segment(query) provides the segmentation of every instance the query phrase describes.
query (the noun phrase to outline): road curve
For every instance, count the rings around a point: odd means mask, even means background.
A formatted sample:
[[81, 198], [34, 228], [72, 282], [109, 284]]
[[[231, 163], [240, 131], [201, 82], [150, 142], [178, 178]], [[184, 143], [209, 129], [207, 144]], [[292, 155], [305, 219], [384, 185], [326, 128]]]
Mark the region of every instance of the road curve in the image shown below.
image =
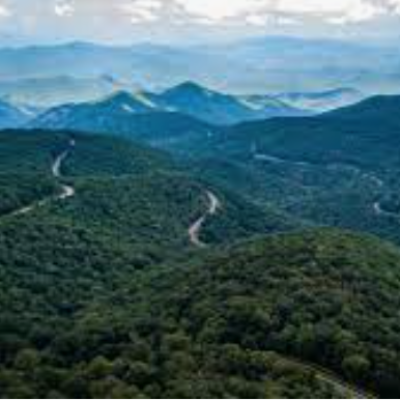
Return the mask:
[[340, 376], [333, 372], [320, 366], [303, 361], [302, 360], [282, 355], [278, 353], [274, 352], [275, 356], [286, 363], [299, 367], [304, 370], [314, 375], [317, 379], [330, 385], [334, 387], [343, 394], [344, 398], [359, 399], [377, 399], [376, 395], [370, 392], [364, 390], [348, 382], [344, 381]]
[[199, 248], [203, 248], [207, 247], [207, 244], [203, 242], [200, 238], [201, 231], [206, 221], [210, 216], [214, 216], [222, 206], [220, 201], [216, 195], [210, 191], [207, 191], [206, 193], [209, 205], [207, 211], [190, 226], [188, 230], [189, 239], [192, 244], [193, 245]]
[[[63, 178], [62, 172], [62, 168], [63, 164], [75, 146], [75, 140], [71, 139], [68, 144], [68, 148], [58, 155], [55, 159], [51, 167], [51, 171], [53, 176], [57, 181]], [[41, 207], [45, 205], [50, 199], [50, 198], [39, 201], [15, 211], [11, 215], [13, 216], [24, 215], [29, 213], [36, 209]], [[74, 187], [64, 184], [60, 184], [61, 192], [52, 200], [62, 201], [74, 196], [75, 195], [75, 191]]]
[[377, 216], [379, 216], [387, 218], [399, 220], [400, 218], [400, 214], [393, 212], [385, 210], [382, 205], [379, 201], [378, 201], [373, 204], [373, 208]]
[[[267, 154], [259, 153], [255, 153], [253, 156], [254, 160], [267, 162], [275, 164], [284, 164], [282, 163], [290, 164], [302, 167], [313, 166], [310, 163], [301, 161], [290, 161], [282, 158]], [[376, 185], [378, 189], [384, 188], [385, 182], [380, 178], [371, 172], [362, 173], [362, 171], [357, 167], [352, 165], [346, 164], [329, 164], [328, 167], [342, 166], [351, 169], [355, 173], [360, 175], [365, 178], [367, 178]], [[400, 215], [395, 213], [384, 210], [382, 206], [381, 202], [377, 201], [372, 204], [373, 211], [377, 217], [382, 217], [395, 219], [399, 219]]]
[[[52, 174], [55, 179], [59, 180], [63, 178], [62, 173], [62, 166], [64, 162], [70, 154], [72, 149], [74, 148], [76, 144], [74, 139], [71, 139], [68, 144], [68, 148], [57, 157], [54, 162], [52, 166]], [[64, 200], [74, 196], [75, 195], [75, 191], [74, 187], [65, 184], [61, 184], [61, 193], [57, 196], [57, 200]]]

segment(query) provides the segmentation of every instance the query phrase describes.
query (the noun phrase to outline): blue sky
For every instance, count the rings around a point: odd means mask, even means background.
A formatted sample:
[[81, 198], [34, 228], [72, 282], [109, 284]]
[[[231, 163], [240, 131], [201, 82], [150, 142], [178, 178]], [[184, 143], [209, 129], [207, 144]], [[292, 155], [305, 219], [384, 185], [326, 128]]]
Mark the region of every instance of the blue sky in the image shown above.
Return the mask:
[[228, 39], [257, 34], [278, 34], [365, 38], [370, 36], [383, 39], [400, 37], [400, 0], [0, 0], [0, 43], [10, 45], [81, 40], [112, 43], [127, 43], [147, 41], [164, 42], [175, 42]]

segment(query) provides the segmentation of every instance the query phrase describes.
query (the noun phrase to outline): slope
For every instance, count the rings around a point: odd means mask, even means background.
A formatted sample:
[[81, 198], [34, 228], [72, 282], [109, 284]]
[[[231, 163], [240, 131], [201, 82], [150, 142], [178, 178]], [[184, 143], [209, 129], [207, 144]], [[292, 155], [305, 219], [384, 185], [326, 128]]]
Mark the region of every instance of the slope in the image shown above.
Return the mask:
[[7, 101], [0, 99], [0, 129], [11, 128], [15, 128], [21, 126], [25, 124], [33, 117], [30, 113], [23, 109], [14, 105]]
[[[368, 397], [374, 391], [380, 395], [394, 397], [398, 395], [399, 362], [397, 341], [400, 274], [400, 253], [397, 248], [373, 238], [338, 231], [322, 230], [259, 239], [196, 258], [186, 259], [133, 273], [132, 258], [114, 253], [117, 279], [110, 280], [110, 270], [98, 255], [90, 253], [91, 257], [84, 265], [84, 278], [79, 272], [78, 287], [87, 291], [93, 279], [97, 279], [96, 295], [86, 292], [86, 302], [78, 304], [60, 303], [57, 313], [45, 316], [52, 322], [44, 327], [37, 324], [38, 315], [32, 316], [31, 331], [27, 338], [22, 332], [28, 326], [20, 314], [16, 320], [3, 315], [3, 325], [7, 320], [7, 336], [3, 336], [3, 356], [8, 362], [4, 365], [0, 379], [8, 395], [54, 395], [74, 397], [138, 397], [219, 398], [224, 397], [247, 398], [343, 398]], [[73, 287], [65, 264], [62, 279], [67, 286], [58, 288], [39, 304], [43, 307], [59, 298], [69, 299], [78, 289]], [[83, 257], [78, 243], [88, 240], [84, 235], [72, 243], [71, 255]], [[96, 271], [87, 270], [93, 256], [97, 261]], [[42, 284], [33, 274], [35, 286]], [[11, 294], [6, 290], [2, 298]]]
[[400, 224], [396, 196], [399, 186], [400, 161], [398, 154], [400, 123], [397, 112], [400, 108], [399, 96], [384, 96], [372, 98], [356, 105], [315, 117], [290, 119], [283, 118], [240, 124], [202, 141], [194, 142], [185, 149], [187, 155], [198, 160], [201, 173], [214, 182], [255, 200], [259, 204], [271, 204], [294, 216], [319, 225], [328, 225], [373, 232], [396, 241], [400, 241]]

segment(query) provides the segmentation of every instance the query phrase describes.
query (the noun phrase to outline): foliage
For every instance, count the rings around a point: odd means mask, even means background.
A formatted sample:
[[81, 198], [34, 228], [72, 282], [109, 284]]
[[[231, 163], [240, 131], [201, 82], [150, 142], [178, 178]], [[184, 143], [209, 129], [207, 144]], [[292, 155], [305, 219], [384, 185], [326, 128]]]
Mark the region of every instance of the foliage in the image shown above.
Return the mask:
[[[176, 162], [163, 153], [117, 139], [72, 133], [20, 132], [0, 133], [4, 143], [0, 148], [2, 172], [21, 176], [11, 180], [16, 191], [28, 185], [33, 169], [58, 188], [48, 171], [51, 163], [73, 134], [77, 144], [63, 166], [64, 177], [76, 190], [76, 195], [63, 201], [51, 201], [23, 216], [8, 214], [0, 218], [0, 396], [12, 398], [144, 398], [329, 398], [354, 397], [355, 386], [390, 397], [399, 396], [400, 357], [398, 305], [400, 301], [400, 251], [394, 246], [371, 237], [328, 229], [262, 236], [293, 229], [294, 221], [248, 193], [240, 197], [240, 187], [246, 186], [246, 175], [255, 165], [238, 176], [238, 187], [231, 186], [229, 175], [218, 175], [219, 186], [205, 167]], [[223, 206], [214, 217], [207, 218], [201, 237], [211, 246], [202, 252], [190, 246], [187, 229], [190, 225], [208, 210], [206, 191], [211, 189]], [[287, 176], [303, 180], [323, 182], [323, 173], [304, 166], [300, 176], [289, 168], [281, 172], [260, 168], [256, 179], [278, 176], [275, 183]], [[225, 165], [233, 171], [244, 166], [227, 160]], [[32, 188], [39, 188], [39, 180], [32, 178]], [[261, 237], [245, 242], [241, 241], [255, 234]], [[334, 170], [325, 185], [329, 185], [336, 175]]]

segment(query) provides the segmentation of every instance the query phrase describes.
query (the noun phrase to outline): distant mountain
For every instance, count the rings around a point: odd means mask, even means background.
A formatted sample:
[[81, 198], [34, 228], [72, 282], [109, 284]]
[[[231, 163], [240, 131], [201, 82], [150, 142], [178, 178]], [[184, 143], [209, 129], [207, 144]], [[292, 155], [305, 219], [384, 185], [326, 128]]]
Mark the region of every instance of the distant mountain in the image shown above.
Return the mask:
[[132, 139], [149, 141], [168, 142], [177, 138], [181, 139], [186, 135], [199, 135], [203, 137], [214, 128], [210, 125], [196, 118], [178, 112], [168, 111], [160, 105], [158, 96], [150, 93], [139, 93], [131, 94], [124, 92], [119, 92], [101, 101], [89, 103], [65, 105], [51, 109], [39, 116], [28, 125], [31, 128], [37, 128], [57, 130], [62, 129], [111, 134], [128, 137]]
[[[377, 95], [366, 99], [356, 104], [334, 110], [324, 115], [325, 118], [332, 118], [356, 122], [369, 122], [374, 121], [380, 124], [385, 122], [400, 125], [400, 120], [399, 116], [400, 108], [400, 95], [394, 96]], [[397, 132], [393, 132], [393, 134], [397, 134]], [[379, 126], [374, 127], [379, 129]]]
[[249, 95], [247, 96], [242, 96], [238, 97], [242, 103], [255, 111], [258, 111], [264, 115], [264, 118], [284, 117], [303, 116], [309, 116], [315, 113], [316, 111], [292, 105], [288, 102], [287, 103], [283, 101], [277, 97], [273, 95]]
[[259, 102], [254, 98], [246, 98], [238, 96], [223, 94], [216, 91], [210, 90], [192, 82], [186, 82], [162, 93], [161, 97], [162, 101], [170, 108], [186, 114], [191, 115], [209, 122], [219, 124], [231, 124], [248, 120], [253, 120], [285, 115], [287, 116], [300, 115], [300, 111], [277, 101], [273, 102]]
[[400, 144], [400, 120], [398, 116], [400, 109], [400, 96], [375, 96], [354, 105], [342, 108], [313, 117], [291, 118], [283, 118], [243, 123], [232, 127], [227, 134], [215, 139], [216, 146], [227, 146], [231, 151], [250, 155], [251, 151], [259, 153], [268, 153], [293, 160], [301, 160], [316, 164], [321, 164], [338, 162], [369, 166], [375, 168], [389, 167], [393, 164], [399, 165], [398, 149]]
[[2, 81], [10, 81], [36, 79], [50, 79], [62, 76], [68, 76], [74, 79], [96, 79], [104, 75], [114, 76], [121, 80], [131, 82], [138, 87], [151, 85], [158, 86], [168, 86], [185, 79], [192, 66], [198, 70], [201, 62], [201, 55], [193, 52], [189, 49], [147, 44], [131, 46], [111, 46], [80, 42], [49, 46], [31, 46], [20, 48], [6, 48], [0, 49], [0, 74]]
[[335, 87], [354, 87], [366, 93], [387, 93], [392, 94], [399, 90], [400, 84], [400, 77], [396, 69], [400, 58], [395, 48], [388, 46], [382, 46], [347, 40], [319, 38], [315, 39], [285, 36], [272, 36], [268, 35], [222, 45], [216, 48], [209, 48], [209, 52], [216, 58], [220, 53], [224, 55], [226, 64], [233, 67], [227, 69], [224, 75], [224, 83], [234, 88], [238, 86], [245, 87], [247, 92], [264, 93], [275, 93], [296, 91], [300, 92], [309, 91], [318, 92]]
[[354, 89], [348, 88], [340, 88], [332, 90], [320, 92], [299, 92], [285, 93], [275, 96], [276, 99], [281, 101], [296, 108], [310, 111], [315, 113], [328, 111], [356, 103], [362, 100], [365, 96], [360, 92]]
[[12, 104], [6, 101], [0, 99], [0, 129], [9, 128], [13, 128], [21, 126], [27, 123], [30, 119], [34, 117], [36, 113], [36, 110], [28, 107], [19, 107]]
[[111, 118], [115, 119], [129, 115], [140, 113], [153, 112], [155, 108], [144, 100], [140, 95], [132, 95], [125, 92], [119, 92], [99, 101], [84, 103], [72, 103], [49, 109], [31, 123], [42, 128], [61, 129], [66, 127], [69, 128], [84, 129], [86, 125], [90, 123], [98, 126], [103, 122]]
[[174, 133], [179, 135], [182, 128], [189, 131], [210, 131], [208, 124], [225, 125], [246, 121], [268, 118], [276, 116], [297, 116], [305, 113], [278, 101], [262, 102], [257, 102], [253, 99], [246, 99], [213, 91], [191, 82], [187, 82], [160, 93], [155, 93], [140, 91], [132, 93], [121, 91], [95, 102], [70, 104], [52, 108], [35, 119], [30, 126], [35, 127], [57, 129], [76, 129], [96, 132], [123, 133], [134, 136], [138, 134], [148, 136], [159, 131], [170, 134]]
[[35, 104], [35, 105], [47, 108], [71, 102], [80, 102], [91, 101], [97, 98], [111, 94], [115, 89], [115, 85], [111, 77], [102, 76], [90, 78], [78, 78], [66, 75], [65, 76], [43, 77], [39, 78], [37, 77], [22, 79], [0, 80], [0, 96], [6, 97], [17, 103]]
[[152, 90], [172, 86], [187, 80], [194, 81], [221, 91], [240, 93], [274, 93], [305, 90], [320, 91], [328, 87], [356, 87], [365, 92], [387, 92], [392, 93], [400, 87], [400, 79], [398, 73], [399, 58], [395, 49], [349, 42], [350, 41], [320, 40], [268, 36], [221, 44], [214, 46], [198, 45], [175, 47], [150, 44], [114, 47], [85, 43], [73, 43], [54, 46], [38, 46], [19, 48], [0, 48], [0, 76], [2, 81], [14, 81], [30, 79], [50, 79], [61, 76], [69, 76], [75, 79], [92, 80], [105, 75], [112, 75], [123, 81], [130, 82], [136, 87], [148, 87]]

